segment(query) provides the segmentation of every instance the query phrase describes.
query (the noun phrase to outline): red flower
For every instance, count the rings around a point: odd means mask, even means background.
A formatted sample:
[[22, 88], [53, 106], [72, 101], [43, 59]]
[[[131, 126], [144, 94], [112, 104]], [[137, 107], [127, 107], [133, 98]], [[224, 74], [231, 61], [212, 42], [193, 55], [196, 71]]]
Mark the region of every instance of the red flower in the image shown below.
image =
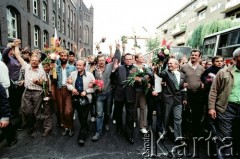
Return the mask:
[[102, 89], [104, 86], [104, 81], [102, 80], [94, 80], [93, 82], [93, 86], [98, 89]]

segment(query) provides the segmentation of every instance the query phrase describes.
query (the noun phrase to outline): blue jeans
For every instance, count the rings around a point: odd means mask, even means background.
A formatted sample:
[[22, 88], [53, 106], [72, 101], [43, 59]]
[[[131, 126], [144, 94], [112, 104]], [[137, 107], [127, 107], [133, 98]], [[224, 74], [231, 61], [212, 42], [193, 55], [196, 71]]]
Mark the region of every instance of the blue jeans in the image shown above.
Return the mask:
[[112, 100], [112, 91], [108, 91], [108, 92], [103, 93], [99, 95], [97, 95], [96, 100], [96, 132], [100, 134], [102, 134], [103, 124], [104, 120], [106, 124], [109, 122], [109, 118], [111, 110], [110, 111]]

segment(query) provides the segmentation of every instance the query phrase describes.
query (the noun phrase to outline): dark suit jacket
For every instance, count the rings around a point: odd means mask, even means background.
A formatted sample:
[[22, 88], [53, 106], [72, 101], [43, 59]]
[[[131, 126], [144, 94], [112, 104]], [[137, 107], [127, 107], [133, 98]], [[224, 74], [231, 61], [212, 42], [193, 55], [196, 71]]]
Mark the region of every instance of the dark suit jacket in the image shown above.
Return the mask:
[[6, 90], [2, 85], [0, 82], [0, 119], [3, 118], [9, 118], [11, 114], [10, 111], [10, 107], [8, 102], [7, 93], [6, 95]]
[[[126, 65], [125, 64], [118, 67], [115, 72], [112, 72], [111, 77], [111, 79], [114, 85], [114, 100], [119, 101], [135, 102], [136, 94], [134, 86], [128, 86], [127, 84], [124, 88], [125, 83], [123, 81], [127, 80], [126, 67]], [[134, 67], [133, 65], [132, 68]]]
[[180, 74], [180, 85], [179, 83], [180, 88], [181, 89], [177, 90], [174, 85], [174, 77], [173, 73], [168, 71], [169, 70], [164, 70], [158, 75], [162, 78], [162, 82], [166, 82], [166, 85], [162, 85], [162, 98], [165, 104], [170, 104], [174, 102], [174, 105], [182, 105], [182, 101], [187, 99], [187, 95], [186, 91], [182, 91], [183, 87], [183, 83], [185, 82], [185, 76], [181, 71]]

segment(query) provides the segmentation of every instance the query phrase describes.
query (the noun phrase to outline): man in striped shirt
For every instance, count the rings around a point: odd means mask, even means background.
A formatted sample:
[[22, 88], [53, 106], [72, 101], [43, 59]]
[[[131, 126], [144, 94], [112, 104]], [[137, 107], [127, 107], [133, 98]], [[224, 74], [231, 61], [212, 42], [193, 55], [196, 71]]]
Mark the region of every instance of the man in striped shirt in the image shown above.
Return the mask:
[[30, 128], [31, 137], [35, 137], [39, 134], [38, 131], [39, 124], [40, 120], [40, 111], [42, 100], [42, 81], [46, 79], [45, 74], [43, 68], [39, 66], [40, 61], [40, 57], [38, 55], [34, 54], [31, 56], [30, 60], [30, 64], [28, 64], [24, 61], [20, 55], [19, 46], [21, 42], [20, 41], [15, 43], [15, 55], [22, 67], [25, 71], [25, 82], [24, 80], [25, 87], [25, 91], [23, 96], [22, 97], [22, 106], [21, 106], [23, 114], [26, 116], [26, 122], [27, 124]]

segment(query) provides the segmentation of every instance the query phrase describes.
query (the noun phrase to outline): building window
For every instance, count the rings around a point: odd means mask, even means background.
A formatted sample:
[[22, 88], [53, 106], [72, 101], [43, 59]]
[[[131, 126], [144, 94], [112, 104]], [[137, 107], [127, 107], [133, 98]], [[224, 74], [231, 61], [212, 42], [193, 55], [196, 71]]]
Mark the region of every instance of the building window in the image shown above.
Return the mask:
[[27, 0], [27, 11], [30, 12], [30, 0]]
[[62, 33], [65, 34], [65, 20], [63, 20], [62, 27]]
[[186, 11], [182, 11], [181, 14], [182, 17], [185, 17], [186, 15]]
[[73, 19], [73, 10], [71, 10], [71, 14], [70, 18], [71, 18], [70, 20], [72, 23]]
[[17, 14], [13, 9], [9, 8], [7, 8], [7, 18], [8, 34], [8, 38], [18, 38], [18, 26], [17, 28], [18, 24], [18, 21]]
[[45, 30], [43, 33], [43, 47], [45, 47], [46, 43], [48, 46], [48, 32]]
[[88, 26], [85, 26], [84, 33], [84, 43], [87, 44], [89, 43], [89, 30]]
[[52, 22], [53, 28], [57, 27], [55, 25], [56, 15], [56, 14], [53, 10]]
[[70, 26], [68, 24], [68, 31], [67, 29], [68, 33], [68, 37], [70, 38]]
[[205, 20], [206, 14], [206, 10], [205, 10], [201, 12], [200, 12], [198, 16], [199, 16], [199, 21], [203, 20], [204, 18]]
[[43, 4], [43, 21], [47, 22], [47, 5], [44, 1]]
[[60, 25], [62, 24], [60, 24], [61, 20], [60, 16], [58, 16], [57, 25], [57, 30], [60, 31], [61, 27]]
[[75, 18], [76, 16], [74, 12], [73, 21], [73, 27], [75, 24]]
[[33, 14], [37, 16], [38, 16], [39, 9], [38, 6], [38, 0], [33, 0]]
[[58, 8], [61, 8], [61, 2], [62, 1], [58, 0]]
[[177, 15], [175, 18], [175, 22], [179, 20], [179, 17]]
[[70, 21], [70, 14], [71, 10], [70, 12], [70, 6], [68, 4], [68, 18]]
[[190, 23], [194, 22], [196, 18], [194, 17], [196, 16], [192, 17], [189, 19], [189, 23]]
[[38, 26], [35, 26], [34, 29], [34, 47], [39, 47], [39, 43], [40, 35], [39, 37], [40, 30]]
[[63, 0], [62, 11], [64, 14], [65, 12], [65, 0]]

